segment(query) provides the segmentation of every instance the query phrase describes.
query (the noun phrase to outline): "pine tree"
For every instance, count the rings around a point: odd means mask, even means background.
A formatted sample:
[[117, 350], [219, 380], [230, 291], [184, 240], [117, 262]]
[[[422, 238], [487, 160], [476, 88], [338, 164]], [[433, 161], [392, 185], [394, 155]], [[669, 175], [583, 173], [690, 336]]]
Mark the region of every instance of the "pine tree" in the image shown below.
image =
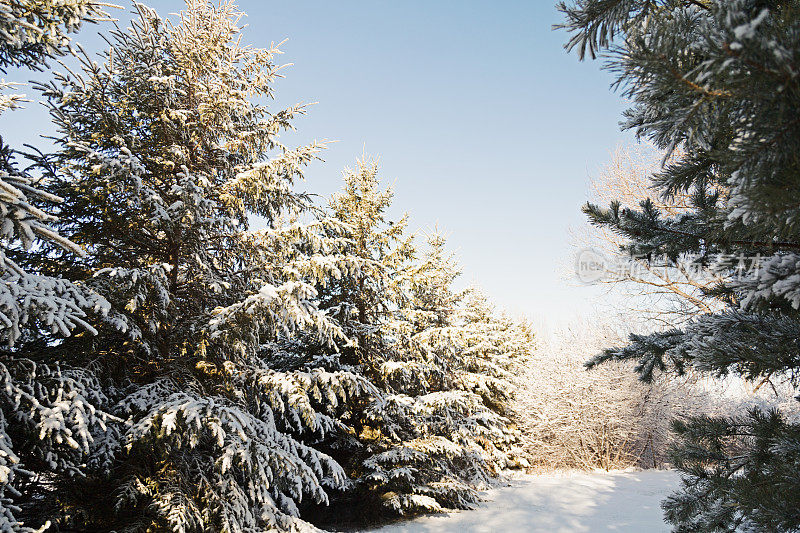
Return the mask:
[[[81, 284], [62, 279], [56, 271], [53, 276], [44, 275], [36, 268], [24, 269], [22, 265], [31, 248], [46, 242], [59, 247], [70, 257], [83, 255], [83, 249], [59, 234], [52, 226], [56, 219], [36, 204], [59, 203], [62, 199], [37, 187], [39, 179], [28, 169], [20, 169], [16, 161], [18, 154], [0, 139], [0, 279], [0, 337], [5, 345], [0, 354], [0, 530], [11, 532], [34, 531], [19, 519], [28, 499], [21, 491], [39, 475], [73, 475], [79, 470], [92, 439], [92, 430], [102, 430], [109, 418], [95, 407], [104, 400], [96, 379], [88, 370], [69, 367], [57, 359], [42, 359], [19, 348], [20, 341], [45, 338], [54, 343], [76, 330], [91, 333], [96, 331], [87, 321], [87, 314], [106, 312], [109, 303]], [[105, 15], [97, 3], [84, 0], [69, 2], [41, 1], [36, 2], [20, 1], [5, 2], [0, 8], [0, 70], [19, 67], [43, 71], [46, 59], [65, 54], [69, 46], [69, 34], [77, 31], [84, 22], [102, 19]], [[18, 107], [25, 96], [13, 93], [0, 95], [0, 113]], [[13, 84], [2, 83], [1, 91]]]
[[[311, 206], [307, 196], [293, 189], [305, 166], [324, 147], [320, 143], [288, 149], [278, 138], [304, 106], [275, 111], [253, 101], [271, 98], [279, 67], [273, 62], [278, 50], [242, 46], [238, 13], [232, 4], [190, 0], [176, 21], [161, 19], [155, 11], [138, 4], [131, 29], [111, 32], [109, 50], [99, 64], [86, 57], [79, 75], [60, 75], [44, 88], [59, 132], [59, 152], [41, 163], [44, 170], [55, 169], [50, 191], [61, 195], [59, 231], [88, 250], [78, 262], [52, 247], [44, 247], [31, 262], [85, 284], [107, 298], [112, 308], [97, 325], [97, 337], [74, 337], [56, 345], [38, 346], [40, 353], [92, 369], [102, 380], [102, 408], [116, 418], [105, 431], [93, 431], [87, 460], [74, 477], [60, 476], [50, 481], [57, 489], [42, 495], [61, 509], [60, 525], [92, 530], [226, 532], [303, 529], [297, 505], [302, 500], [327, 501], [327, 488], [344, 488], [348, 482], [338, 462], [312, 445], [330, 434], [348, 431], [340, 421], [345, 404], [372, 393], [372, 385], [355, 374], [314, 369], [276, 372], [271, 347], [281, 339], [299, 338], [301, 332], [323, 347], [345, 340], [342, 329], [315, 305], [318, 285], [339, 271], [359, 268], [336, 255], [337, 241], [325, 238], [325, 222], [301, 223]], [[252, 232], [248, 222], [254, 214], [266, 220], [266, 229]]]
[[[720, 270], [728, 281], [713, 290], [729, 304], [724, 311], [706, 314], [679, 328], [643, 336], [633, 336], [628, 347], [610, 349], [589, 362], [590, 367], [611, 359], [638, 361], [638, 373], [648, 382], [660, 371], [683, 373], [687, 368], [717, 376], [735, 375], [763, 384], [776, 380], [798, 385], [800, 322], [800, 209], [800, 136], [796, 127], [800, 104], [797, 66], [800, 53], [800, 3], [789, 0], [614, 1], [582, 0], [571, 6], [559, 5], [567, 19], [564, 26], [574, 33], [567, 47], [577, 47], [580, 55], [605, 51], [609, 66], [618, 76], [617, 84], [635, 105], [627, 112], [625, 125], [670, 153], [679, 148], [682, 154], [652, 177], [653, 187], [667, 199], [678, 194], [691, 195], [690, 211], [671, 217], [646, 200], [638, 209], [589, 205], [584, 209], [591, 221], [627, 237], [626, 252], [674, 262], [689, 255]], [[680, 531], [793, 531], [800, 528], [800, 424], [776, 411], [755, 409], [730, 417], [694, 417], [674, 423], [680, 442], [673, 452], [675, 465], [684, 473], [683, 489], [664, 502], [667, 519]]]

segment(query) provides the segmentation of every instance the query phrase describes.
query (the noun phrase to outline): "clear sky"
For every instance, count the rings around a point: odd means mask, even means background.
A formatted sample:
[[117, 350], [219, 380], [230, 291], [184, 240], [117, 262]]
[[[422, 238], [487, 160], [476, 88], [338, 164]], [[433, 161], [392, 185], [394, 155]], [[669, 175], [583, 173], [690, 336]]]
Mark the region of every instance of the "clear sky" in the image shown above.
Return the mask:
[[[598, 291], [563, 280], [564, 265], [572, 262], [569, 229], [583, 223], [580, 207], [586, 198], [588, 181], [609, 160], [611, 151], [621, 143], [632, 143], [632, 134], [620, 132], [618, 124], [625, 103], [608, 89], [612, 79], [596, 62], [581, 63], [563, 50], [566, 33], [550, 29], [560, 18], [551, 0], [322, 1], [318, 0], [239, 0], [238, 5], [248, 14], [245, 41], [259, 47], [287, 39], [279, 62], [293, 63], [277, 86], [278, 105], [316, 101], [309, 115], [295, 122], [299, 132], [284, 140], [297, 144], [315, 139], [336, 140], [323, 156], [325, 161], [309, 168], [305, 189], [326, 197], [340, 186], [341, 171], [363, 153], [380, 158], [384, 180], [395, 185], [395, 213], [410, 212], [412, 229], [438, 228], [446, 233], [464, 268], [464, 282], [477, 282], [499, 304], [516, 313], [559, 320], [591, 311]], [[47, 131], [46, 114], [33, 110], [4, 114], [0, 127], [12, 145], [34, 141], [37, 131]], [[89, 26], [76, 38], [91, 50], [100, 46], [96, 26]], [[153, 0], [149, 2], [163, 14], [180, 10], [182, 1]], [[6, 79], [18, 79], [12, 71]]]

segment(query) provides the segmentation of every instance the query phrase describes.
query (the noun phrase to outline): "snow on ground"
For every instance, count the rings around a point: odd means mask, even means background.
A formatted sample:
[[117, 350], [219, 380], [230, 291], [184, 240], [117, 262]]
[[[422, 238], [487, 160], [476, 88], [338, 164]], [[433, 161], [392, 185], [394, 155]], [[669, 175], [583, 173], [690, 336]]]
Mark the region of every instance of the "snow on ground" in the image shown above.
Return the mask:
[[512, 480], [511, 486], [490, 490], [485, 495], [487, 501], [474, 510], [426, 517], [390, 525], [377, 530], [381, 533], [547, 533], [642, 532], [653, 533], [670, 531], [670, 527], [663, 522], [660, 501], [678, 485], [679, 477], [675, 471], [639, 471], [604, 473], [568, 473], [549, 475], [525, 475]]

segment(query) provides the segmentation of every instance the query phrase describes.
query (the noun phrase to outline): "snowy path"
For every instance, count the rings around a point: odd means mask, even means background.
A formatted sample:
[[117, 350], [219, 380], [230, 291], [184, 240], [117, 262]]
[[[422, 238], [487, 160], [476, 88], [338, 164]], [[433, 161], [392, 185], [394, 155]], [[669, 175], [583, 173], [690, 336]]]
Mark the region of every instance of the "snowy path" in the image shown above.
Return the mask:
[[678, 486], [678, 476], [673, 470], [611, 473], [571, 473], [556, 475], [523, 476], [513, 481], [512, 486], [492, 490], [486, 494], [488, 501], [475, 510], [421, 518], [413, 521], [395, 524], [376, 530], [382, 533], [572, 533], [617, 532], [644, 533], [667, 532], [671, 529], [663, 523], [660, 500]]

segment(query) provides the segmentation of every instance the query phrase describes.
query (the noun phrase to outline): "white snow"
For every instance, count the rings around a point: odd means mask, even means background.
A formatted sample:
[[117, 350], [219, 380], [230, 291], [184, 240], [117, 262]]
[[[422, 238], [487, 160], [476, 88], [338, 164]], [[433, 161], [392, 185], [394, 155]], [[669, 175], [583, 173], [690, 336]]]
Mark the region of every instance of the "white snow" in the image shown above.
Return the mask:
[[513, 479], [510, 486], [490, 490], [485, 495], [487, 500], [474, 510], [435, 515], [390, 525], [374, 531], [382, 533], [515, 533], [543, 533], [644, 532], [653, 533], [670, 531], [670, 527], [663, 522], [660, 501], [679, 486], [679, 475], [674, 471], [648, 471], [600, 473], [568, 473], [541, 475], [524, 475]]

